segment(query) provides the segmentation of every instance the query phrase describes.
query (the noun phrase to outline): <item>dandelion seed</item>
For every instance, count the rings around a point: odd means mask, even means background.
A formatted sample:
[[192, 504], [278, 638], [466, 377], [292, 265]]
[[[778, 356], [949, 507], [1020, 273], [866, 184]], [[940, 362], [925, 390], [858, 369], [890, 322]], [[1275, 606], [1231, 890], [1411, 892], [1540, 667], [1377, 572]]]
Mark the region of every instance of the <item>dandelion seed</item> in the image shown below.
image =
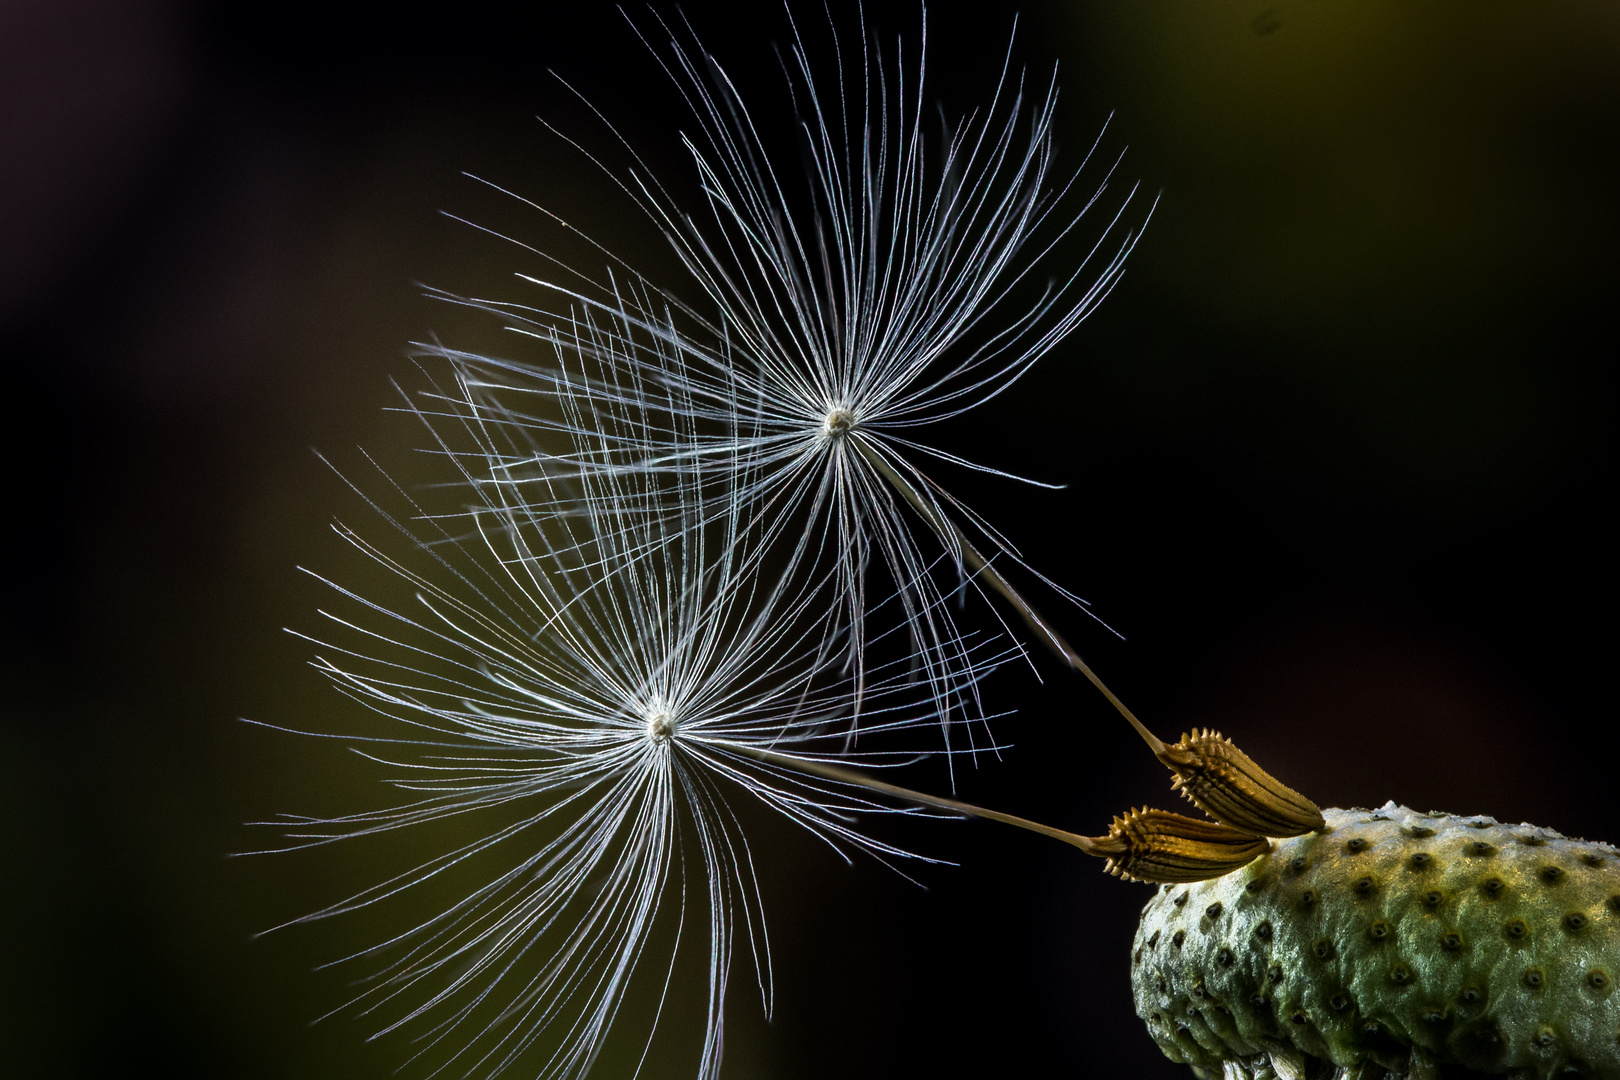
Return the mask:
[[[1022, 561], [1008, 540], [937, 486], [915, 463], [923, 457], [1006, 476], [919, 441], [916, 431], [960, 415], [1003, 392], [1076, 327], [1115, 283], [1138, 232], [1123, 225], [1128, 193], [1078, 266], [1042, 286], [1043, 268], [1095, 202], [1054, 172], [1055, 81], [1032, 92], [1007, 59], [989, 104], [931, 140], [925, 136], [926, 61], [861, 43], [857, 76], [839, 55], [835, 95], [818, 86], [797, 29], [785, 63], [809, 188], [800, 199], [728, 77], [686, 31], [654, 50], [697, 121], [688, 143], [708, 213], [689, 217], [634, 155], [619, 184], [668, 237], [696, 294], [686, 303], [616, 261], [606, 280], [529, 278], [549, 299], [531, 306], [447, 297], [495, 312], [550, 352], [541, 364], [431, 348], [454, 375], [411, 404], [458, 479], [434, 491], [472, 503], [441, 509], [399, 487], [373, 503], [408, 542], [399, 555], [341, 528], [355, 546], [416, 590], [415, 606], [380, 603], [331, 582], [354, 614], [333, 613], [317, 667], [391, 726], [363, 755], [391, 769], [404, 801], [376, 812], [293, 820], [291, 848], [436, 827], [454, 832], [437, 856], [296, 922], [394, 907], [442, 890], [456, 898], [348, 959], [371, 968], [350, 1007], [417, 1042], [414, 1056], [438, 1070], [488, 1077], [513, 1069], [560, 1080], [587, 1075], [614, 1033], [634, 1032], [647, 1060], [684, 956], [708, 972], [697, 1076], [719, 1071], [725, 998], [738, 938], [744, 939], [768, 1011], [770, 966], [759, 893], [737, 802], [751, 798], [839, 850], [898, 860], [912, 855], [857, 828], [860, 814], [971, 813], [1053, 836], [1144, 877], [1225, 863], [1204, 849], [1233, 837], [1210, 825], [1146, 810], [1158, 832], [1090, 838], [881, 782], [847, 768], [909, 762], [874, 746], [924, 725], [944, 728], [947, 756], [991, 747], [978, 685], [1009, 654], [957, 625], [949, 593], [988, 583], [1075, 665], [1090, 672], [1005, 581], [991, 560]], [[892, 629], [871, 616], [894, 607]]]
[[[396, 487], [404, 513], [384, 512], [409, 541], [400, 557], [340, 526], [343, 536], [416, 590], [415, 607], [390, 607], [333, 584], [356, 614], [333, 613], [317, 666], [343, 691], [391, 725], [362, 755], [390, 767], [406, 801], [376, 812], [294, 821], [289, 846], [300, 847], [454, 823], [462, 839], [403, 873], [296, 922], [399, 905], [462, 877], [484, 874], [459, 900], [348, 959], [371, 969], [350, 1007], [417, 1042], [413, 1056], [440, 1070], [490, 1077], [523, 1063], [525, 1074], [569, 1079], [587, 1074], [612, 1032], [650, 1048], [682, 955], [708, 969], [707, 1006], [695, 1075], [712, 1077], [720, 1061], [724, 999], [737, 939], [745, 940], [768, 1012], [770, 965], [751, 857], [735, 804], [754, 799], [838, 849], [897, 859], [906, 852], [857, 830], [855, 815], [900, 811], [853, 786], [835, 763], [839, 724], [855, 705], [852, 677], [828, 659], [822, 615], [827, 582], [762, 577], [750, 503], [699, 471], [673, 482], [649, 473], [579, 472], [572, 498], [518, 502], [497, 469], [475, 472], [478, 461], [502, 456], [483, 423], [498, 406], [460, 383], [429, 394], [443, 409], [423, 417], [480, 501], [442, 514]], [[877, 730], [901, 731], [932, 719], [909, 702], [904, 669], [878, 670], [866, 689], [868, 714]], [[637, 414], [584, 395], [567, 402], [626, 434], [642, 422]], [[627, 510], [655, 497], [670, 508], [658, 516]], [[900, 761], [871, 751], [866, 765]], [[973, 654], [976, 672], [994, 660]]]
[[[761, 518], [762, 547], [784, 547], [791, 573], [836, 569], [838, 616], [858, 685], [867, 677], [871, 598], [892, 593], [943, 726], [983, 714], [965, 671], [969, 643], [945, 599], [957, 589], [989, 585], [1013, 597], [992, 560], [1022, 561], [1009, 540], [938, 486], [916, 463], [924, 458], [1009, 477], [921, 441], [921, 433], [1002, 393], [1074, 330], [1117, 281], [1139, 231], [1125, 223], [1132, 192], [1118, 199], [1085, 256], [1042, 285], [1055, 250], [1077, 242], [1077, 228], [1109, 184], [1083, 198], [1079, 176], [1057, 172], [1053, 133], [1057, 82], [1029, 84], [1007, 54], [988, 104], [930, 138], [926, 22], [914, 58], [901, 43], [891, 57], [863, 36], [857, 49], [844, 49], [834, 30], [835, 79], [817, 78], [797, 25], [784, 63], [804, 170], [780, 168], [768, 131], [692, 33], [659, 23], [668, 45], [648, 44], [688, 106], [696, 127], [683, 138], [699, 180], [705, 214], [688, 214], [621, 137], [632, 166], [605, 170], [663, 233], [684, 266], [693, 297], [652, 285], [624, 264], [604, 282], [569, 271], [557, 278], [525, 277], [552, 297], [531, 305], [446, 297], [498, 313], [513, 330], [581, 355], [593, 393], [693, 433], [679, 450], [646, 427], [625, 434], [550, 413], [540, 404], [512, 418], [533, 430], [595, 440], [579, 468], [667, 474], [693, 469], [729, 476]], [[437, 350], [461, 364], [469, 381], [510, 398], [572, 393], [582, 371]], [[593, 312], [614, 339], [606, 350], [581, 341], [571, 332], [582, 312]], [[889, 585], [874, 594], [867, 576], [874, 557], [885, 569]]]

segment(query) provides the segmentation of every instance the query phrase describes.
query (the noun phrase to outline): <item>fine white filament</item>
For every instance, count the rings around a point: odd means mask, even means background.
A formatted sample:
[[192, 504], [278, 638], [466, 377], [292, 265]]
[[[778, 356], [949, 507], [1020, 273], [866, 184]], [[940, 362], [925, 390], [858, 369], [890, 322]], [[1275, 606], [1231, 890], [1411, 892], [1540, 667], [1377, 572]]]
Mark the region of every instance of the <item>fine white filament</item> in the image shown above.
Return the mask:
[[[694, 938], [709, 967], [707, 1019], [697, 1076], [713, 1076], [720, 1057], [724, 997], [736, 936], [746, 939], [768, 1012], [769, 965], [753, 870], [735, 804], [750, 797], [839, 849], [861, 848], [882, 858], [907, 854], [854, 829], [855, 815], [924, 812], [882, 805], [860, 790], [796, 770], [794, 761], [842, 760], [840, 727], [854, 707], [854, 684], [819, 617], [829, 583], [761, 576], [750, 507], [737, 490], [717, 496], [702, 472], [678, 478], [588, 470], [557, 482], [552, 500], [534, 500], [535, 481], [517, 486], [505, 464], [515, 447], [495, 441], [518, 427], [485, 423], [500, 407], [458, 376], [452, 386], [432, 388], [416, 411], [480, 501], [455, 513], [437, 514], [395, 486], [402, 513], [367, 499], [405, 534], [409, 550], [400, 558], [339, 525], [340, 534], [415, 589], [414, 607], [391, 609], [331, 584], [354, 612], [330, 611], [317, 665], [346, 693], [397, 727], [358, 753], [388, 767], [407, 801], [380, 811], [320, 819], [282, 819], [294, 848], [472, 817], [473, 838], [297, 923], [371, 908], [447, 877], [488, 876], [447, 908], [350, 958], [374, 966], [350, 1006], [383, 1019], [381, 1034], [416, 1025], [417, 1055], [472, 1075], [496, 1075], [538, 1045], [538, 1077], [586, 1075], [637, 981], [657, 1002], [641, 1022], [649, 1048], [683, 944]], [[932, 722], [899, 665], [877, 673], [865, 690], [875, 731], [899, 732]], [[645, 414], [611, 409], [584, 391], [566, 402], [627, 433]], [[903, 760], [871, 752], [860, 763], [877, 767]], [[650, 516], [637, 509], [656, 497], [668, 512]]]
[[[393, 545], [338, 531], [415, 595], [409, 602], [376, 602], [338, 583], [316, 666], [379, 719], [376, 735], [334, 735], [386, 770], [401, 800], [373, 813], [282, 819], [292, 848], [420, 829], [446, 839], [433, 857], [296, 923], [356, 912], [409, 911], [413, 897], [452, 896], [344, 961], [366, 967], [350, 1007], [407, 1036], [430, 1071], [492, 1077], [510, 1068], [557, 1080], [589, 1074], [615, 1031], [644, 1064], [687, 962], [708, 970], [695, 1076], [710, 1080], [720, 1067], [725, 992], [740, 939], [769, 1011], [770, 964], [743, 807], [760, 805], [842, 851], [911, 857], [858, 829], [857, 816], [918, 813], [812, 767], [834, 761], [875, 767], [915, 761], [914, 729], [944, 730], [946, 756], [990, 748], [981, 679], [1022, 647], [992, 644], [959, 625], [952, 594], [976, 582], [967, 543], [1023, 565], [1012, 545], [918, 468], [928, 458], [987, 471], [924, 441], [927, 429], [998, 396], [1074, 330], [1116, 282], [1137, 235], [1120, 197], [1092, 242], [1077, 244], [1078, 224], [1108, 182], [1086, 195], [1054, 166], [1055, 81], [1029, 86], [1007, 58], [986, 107], [930, 135], [925, 29], [918, 49], [833, 48], [834, 78], [817, 80], [798, 28], [784, 59], [800, 153], [790, 169], [726, 74], [689, 32], [661, 23], [668, 44], [648, 43], [695, 120], [684, 140], [700, 186], [702, 213], [687, 212], [621, 138], [630, 165], [605, 170], [668, 240], [685, 272], [683, 290], [654, 284], [611, 255], [602, 281], [557, 263], [555, 277], [524, 276], [539, 298], [527, 304], [443, 295], [498, 314], [533, 352], [518, 360], [424, 347], [425, 391], [405, 398], [449, 472], [442, 486], [410, 490], [384, 473], [354, 487], [394, 530]], [[1057, 251], [1074, 256], [1060, 274], [1047, 268]]]
[[685, 210], [621, 137], [630, 167], [602, 169], [664, 233], [698, 295], [683, 300], [628, 268], [596, 284], [568, 268], [558, 279], [519, 275], [542, 293], [535, 303], [444, 297], [497, 313], [519, 334], [554, 343], [575, 309], [604, 311], [619, 336], [594, 357], [602, 372], [590, 389], [604, 400], [689, 424], [693, 438], [677, 447], [663, 434], [603, 432], [541, 404], [574, 388], [570, 375], [541, 363], [455, 353], [484, 387], [514, 403], [529, 398], [516, 421], [532, 431], [591, 438], [598, 451], [578, 467], [669, 474], [695, 469], [726, 476], [762, 518], [763, 546], [786, 550], [792, 573], [834, 567], [839, 584], [832, 596], [858, 679], [868, 664], [869, 567], [875, 555], [887, 571], [879, 597], [894, 597], [948, 742], [954, 722], [975, 720], [983, 708], [962, 680], [967, 642], [944, 595], [976, 582], [962, 550], [967, 539], [1023, 566], [1011, 543], [927, 476], [915, 462], [922, 457], [1009, 477], [922, 441], [928, 427], [961, 415], [1006, 390], [1077, 327], [1115, 284], [1140, 231], [1124, 221], [1134, 189], [1112, 204], [1107, 221], [1060, 272], [1051, 256], [1076, 244], [1081, 217], [1104, 195], [1113, 166], [1087, 197], [1077, 192], [1085, 160], [1072, 173], [1055, 173], [1055, 80], [1030, 88], [1007, 56], [987, 106], [930, 139], [925, 27], [914, 62], [898, 44], [892, 61], [865, 40], [850, 53], [835, 47], [835, 80], [818, 83], [797, 29], [785, 63], [803, 166], [779, 170], [773, 147], [720, 64], [671, 28], [666, 49], [649, 43], [696, 122], [684, 138], [703, 196], [703, 213]]

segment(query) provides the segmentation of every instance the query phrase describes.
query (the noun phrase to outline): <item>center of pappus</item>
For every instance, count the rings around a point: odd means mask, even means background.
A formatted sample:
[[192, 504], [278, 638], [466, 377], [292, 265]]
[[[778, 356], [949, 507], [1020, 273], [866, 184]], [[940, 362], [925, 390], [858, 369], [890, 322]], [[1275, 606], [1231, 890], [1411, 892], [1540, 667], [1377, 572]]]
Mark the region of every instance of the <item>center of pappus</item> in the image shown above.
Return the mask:
[[824, 436], [830, 439], [837, 439], [842, 437], [856, 426], [856, 418], [854, 412], [848, 408], [839, 405], [830, 410], [825, 416], [822, 427]]
[[677, 727], [675, 719], [668, 713], [661, 710], [653, 713], [648, 719], [647, 732], [649, 740], [656, 744], [663, 744], [672, 740], [675, 735]]

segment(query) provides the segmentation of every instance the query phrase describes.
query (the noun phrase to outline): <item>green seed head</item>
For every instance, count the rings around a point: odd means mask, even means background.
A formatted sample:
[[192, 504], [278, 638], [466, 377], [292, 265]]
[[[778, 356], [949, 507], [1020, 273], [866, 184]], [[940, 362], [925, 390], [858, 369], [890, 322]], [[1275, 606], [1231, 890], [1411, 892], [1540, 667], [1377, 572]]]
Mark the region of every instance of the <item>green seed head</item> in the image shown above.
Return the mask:
[[1620, 1078], [1620, 996], [1613, 993], [1612, 973], [1620, 971], [1620, 859], [1610, 846], [1566, 839], [1550, 831], [1474, 818], [1421, 814], [1390, 804], [1377, 811], [1326, 810], [1324, 830], [1276, 842], [1273, 852], [1226, 876], [1192, 885], [1164, 885], [1145, 909], [1133, 952], [1133, 984], [1138, 1012], [1167, 1056], [1217, 1076], [1289, 1075], [1305, 1075], [1313, 1058], [1352, 1074], [1373, 1066], [1416, 1078], [1457, 1066], [1490, 1074], [1545, 1078], [1569, 1076]]

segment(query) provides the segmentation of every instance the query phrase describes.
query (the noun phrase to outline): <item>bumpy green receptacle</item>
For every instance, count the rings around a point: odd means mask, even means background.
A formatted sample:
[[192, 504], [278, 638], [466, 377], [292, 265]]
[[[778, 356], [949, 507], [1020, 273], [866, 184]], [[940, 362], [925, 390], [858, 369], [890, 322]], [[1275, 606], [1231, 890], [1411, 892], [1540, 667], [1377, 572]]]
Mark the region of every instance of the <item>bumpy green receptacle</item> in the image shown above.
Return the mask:
[[1136, 1009], [1167, 1056], [1215, 1077], [1323, 1076], [1370, 1077], [1389, 1071], [1418, 1078], [1447, 1075], [1452, 1068], [1536, 1078], [1575, 1076], [1620, 1079], [1620, 854], [1610, 845], [1569, 840], [1550, 830], [1410, 810], [1390, 804], [1376, 811], [1326, 810], [1326, 831], [1278, 841], [1273, 852], [1222, 878], [1187, 886], [1162, 886], [1144, 910], [1132, 953]]

